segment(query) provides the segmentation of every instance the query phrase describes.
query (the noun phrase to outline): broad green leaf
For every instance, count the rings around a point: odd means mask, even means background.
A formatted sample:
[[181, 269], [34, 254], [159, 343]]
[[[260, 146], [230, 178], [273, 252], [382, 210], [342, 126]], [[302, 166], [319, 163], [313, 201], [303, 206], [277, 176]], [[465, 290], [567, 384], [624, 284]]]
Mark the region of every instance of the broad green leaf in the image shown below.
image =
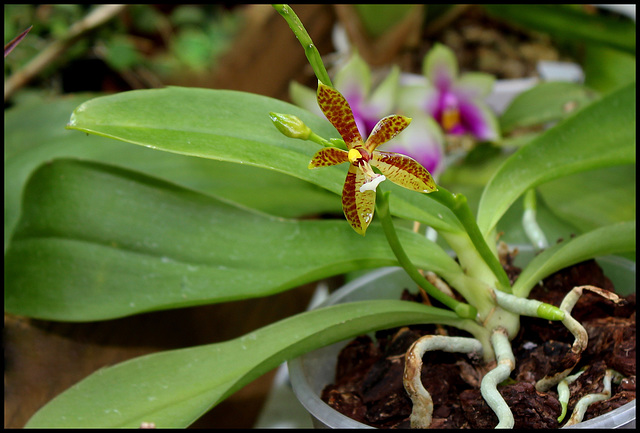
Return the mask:
[[[381, 229], [376, 225], [363, 237], [352, 231], [345, 220], [289, 220], [270, 216], [137, 173], [111, 166], [70, 160], [59, 160], [43, 166], [35, 173], [26, 187], [23, 214], [5, 257], [5, 311], [43, 319], [70, 321], [102, 320], [155, 310], [214, 303], [269, 295], [329, 276], [363, 268], [397, 265]], [[437, 245], [408, 230], [399, 230], [405, 249], [418, 266], [446, 276], [461, 272], [459, 266]]]
[[513, 294], [522, 297], [527, 297], [531, 289], [542, 279], [566, 267], [595, 257], [626, 252], [635, 251], [635, 230], [636, 226], [635, 220], [602, 227], [574, 238], [564, 241], [545, 250], [533, 259], [522, 272], [513, 286]]
[[[310, 182], [337, 194], [341, 194], [347, 169], [342, 165], [311, 170], [307, 168], [310, 160], [320, 146], [313, 143], [285, 137], [271, 123], [269, 112], [292, 114], [298, 117], [316, 133], [326, 138], [340, 137], [328, 121], [294, 105], [259, 95], [235, 91], [169, 87], [170, 88], [126, 92], [89, 101], [77, 108], [71, 116], [69, 128], [175, 153], [257, 166], [281, 172]], [[399, 201], [420, 202], [418, 207], [406, 205], [394, 207], [394, 214], [448, 230], [459, 230], [460, 225], [448, 209], [436, 202], [407, 190], [399, 190], [394, 194]], [[256, 194], [260, 193], [260, 179], [250, 179], [255, 182]]]
[[[478, 214], [478, 224], [484, 236], [488, 235], [512, 203], [527, 190], [548, 181], [575, 173], [610, 166], [635, 163], [635, 82], [607, 95], [545, 132], [513, 154], [496, 172], [487, 185], [480, 202]], [[602, 190], [601, 194], [606, 194], [606, 190]]]
[[633, 220], [636, 216], [636, 165], [628, 165], [609, 167], [571, 175], [540, 185], [538, 190], [543, 200], [557, 216], [570, 223], [584, 232], [613, 223]]
[[590, 87], [604, 93], [614, 90], [636, 80], [636, 58], [635, 53], [628, 53], [597, 44], [592, 44], [585, 47], [584, 61], [582, 62], [582, 66], [585, 72], [585, 84]]
[[120, 427], [137, 428], [144, 422], [152, 422], [159, 428], [185, 428], [212, 407], [251, 381], [289, 359], [294, 358], [312, 350], [371, 331], [412, 324], [440, 323], [461, 326], [461, 320], [452, 312], [411, 302], [395, 300], [376, 300], [341, 304], [299, 314], [275, 323], [239, 338], [226, 342], [147, 355], [98, 371], [55, 398], [33, 416], [26, 427], [66, 428], [89, 427]]
[[[5, 252], [14, 227], [20, 215], [20, 200], [24, 185], [30, 175], [39, 165], [56, 157], [76, 157], [110, 163], [166, 179], [184, 186], [230, 199], [237, 202], [278, 216], [293, 217], [325, 212], [341, 213], [340, 201], [335, 195], [307, 182], [273, 171], [250, 166], [157, 151], [102, 137], [90, 136], [65, 129], [70, 113], [90, 96], [75, 96], [51, 101], [41, 101], [36, 105], [21, 106], [6, 111], [4, 135], [5, 141], [4, 185], [5, 223]], [[246, 180], [260, 178], [263, 188], [278, 192], [256, 194], [254, 187]]]
[[589, 104], [595, 97], [593, 92], [579, 84], [566, 82], [546, 82], [538, 85], [518, 95], [511, 103], [499, 119], [501, 131], [505, 134], [519, 127], [529, 127], [563, 119], [569, 116], [569, 114]]
[[593, 42], [606, 45], [635, 54], [636, 35], [635, 22], [626, 17], [614, 17], [601, 14], [595, 15], [588, 14], [575, 5], [505, 4], [482, 5], [492, 15], [514, 24], [534, 30], [549, 33], [555, 40], [578, 42], [576, 43]]

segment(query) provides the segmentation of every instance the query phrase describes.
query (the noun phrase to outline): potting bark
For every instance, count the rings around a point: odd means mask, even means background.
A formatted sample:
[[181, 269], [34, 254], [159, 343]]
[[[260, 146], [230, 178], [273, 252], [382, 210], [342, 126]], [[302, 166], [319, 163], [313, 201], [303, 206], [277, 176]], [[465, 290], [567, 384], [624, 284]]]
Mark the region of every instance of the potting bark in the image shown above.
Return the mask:
[[[335, 409], [362, 423], [381, 428], [409, 428], [411, 402], [403, 387], [404, 354], [415, 340], [423, 335], [446, 331], [448, 335], [467, 335], [458, 329], [428, 325], [381, 331], [375, 334], [375, 341], [368, 336], [358, 337], [346, 346], [339, 355], [335, 381], [323, 390], [322, 399]], [[578, 400], [584, 395], [602, 391], [605, 369], [614, 369], [626, 378], [619, 384], [612, 384], [612, 398], [591, 405], [584, 416], [584, 421], [600, 415], [635, 399], [636, 354], [635, 293], [626, 297], [624, 303], [618, 305], [588, 291], [583, 295], [572, 310], [572, 316], [584, 326], [589, 336], [589, 343], [574, 371], [589, 367], [570, 387], [571, 394], [566, 421]], [[521, 317], [521, 331], [512, 343], [517, 365], [509, 379], [497, 387], [514, 414], [516, 428], [557, 428], [561, 407], [555, 387], [544, 393], [535, 390], [535, 382], [548, 374], [558, 372], [571, 363], [570, 352], [573, 337], [560, 322], [551, 322], [536, 318]], [[433, 398], [434, 406], [432, 428], [493, 428], [499, 421], [482, 397], [479, 389], [481, 379], [492, 366], [463, 353], [427, 352], [423, 358], [422, 382]], [[531, 297], [557, 306], [572, 287], [589, 284], [614, 292], [614, 287], [593, 259], [557, 272], [532, 290]], [[520, 270], [509, 264], [504, 266], [511, 278], [516, 277]], [[420, 302], [421, 298], [404, 291], [403, 299]]]

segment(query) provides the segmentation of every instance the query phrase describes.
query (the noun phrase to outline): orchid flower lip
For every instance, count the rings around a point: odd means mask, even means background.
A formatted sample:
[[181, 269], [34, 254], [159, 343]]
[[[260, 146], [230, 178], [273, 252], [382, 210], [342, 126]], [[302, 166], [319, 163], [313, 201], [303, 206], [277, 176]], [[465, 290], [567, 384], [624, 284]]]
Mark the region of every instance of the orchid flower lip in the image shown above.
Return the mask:
[[378, 175], [362, 185], [360, 188], [360, 192], [362, 193], [366, 191], [376, 191], [377, 187], [382, 181], [386, 180], [386, 177], [383, 175]]

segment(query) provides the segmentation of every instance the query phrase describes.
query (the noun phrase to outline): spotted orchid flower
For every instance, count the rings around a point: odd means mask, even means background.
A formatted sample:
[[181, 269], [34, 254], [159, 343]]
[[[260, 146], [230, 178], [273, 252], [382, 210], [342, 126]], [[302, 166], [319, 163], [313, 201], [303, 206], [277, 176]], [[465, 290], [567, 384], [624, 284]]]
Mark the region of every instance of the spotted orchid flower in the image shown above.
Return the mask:
[[499, 129], [497, 119], [489, 107], [485, 104], [484, 100], [492, 90], [495, 80], [493, 76], [483, 73], [468, 73], [458, 76], [458, 65], [453, 52], [444, 45], [436, 44], [425, 57], [423, 64], [423, 73], [431, 84], [421, 104], [421, 108], [434, 117], [438, 122], [446, 134], [455, 135], [469, 134], [474, 138], [481, 141], [494, 141], [499, 139]]
[[[340, 134], [347, 147], [348, 151], [333, 147], [326, 147], [315, 153], [308, 168], [316, 168], [330, 166], [348, 162], [349, 167], [342, 194], [342, 203], [345, 217], [357, 233], [364, 235], [373, 217], [375, 205], [376, 189], [380, 182], [388, 179], [397, 184], [411, 190], [428, 193], [437, 190], [436, 186], [429, 172], [412, 158], [398, 153], [377, 151], [378, 146], [392, 139], [409, 125], [411, 119], [400, 115], [391, 115], [383, 118], [375, 126], [365, 142], [363, 141], [350, 106], [342, 94], [329, 86], [318, 83], [317, 99], [320, 109]], [[378, 168], [382, 174], [374, 172], [372, 167]]]
[[[404, 106], [399, 99], [399, 94], [402, 90], [402, 77], [397, 66], [392, 67], [388, 74], [375, 86], [372, 72], [369, 65], [355, 52], [344, 65], [336, 71], [334, 82], [335, 87], [347, 100], [351, 108], [358, 130], [364, 135], [369, 135], [380, 119], [394, 112], [402, 111], [413, 118], [412, 128], [401, 135], [382, 145], [381, 150], [400, 153], [410, 156], [428, 170], [435, 177], [445, 168], [444, 159], [444, 138], [438, 124], [419, 108], [409, 110], [397, 109]], [[290, 96], [294, 103], [317, 114], [322, 115], [316, 100], [316, 92], [293, 81], [290, 86]]]

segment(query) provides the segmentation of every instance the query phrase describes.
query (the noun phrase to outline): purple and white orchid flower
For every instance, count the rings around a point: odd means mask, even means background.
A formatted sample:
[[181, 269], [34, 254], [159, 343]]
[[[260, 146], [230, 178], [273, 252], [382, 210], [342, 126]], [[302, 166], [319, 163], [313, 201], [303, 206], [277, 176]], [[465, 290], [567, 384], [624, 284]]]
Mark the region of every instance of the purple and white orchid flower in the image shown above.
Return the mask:
[[[469, 134], [478, 141], [495, 141], [500, 138], [498, 122], [494, 114], [484, 101], [492, 90], [495, 80], [490, 74], [470, 72], [458, 76], [458, 66], [454, 53], [446, 46], [436, 43], [425, 58], [423, 64], [423, 73], [430, 83], [426, 88], [422, 100], [417, 104], [436, 119], [446, 134], [455, 135]], [[416, 93], [412, 97], [415, 102]]]

